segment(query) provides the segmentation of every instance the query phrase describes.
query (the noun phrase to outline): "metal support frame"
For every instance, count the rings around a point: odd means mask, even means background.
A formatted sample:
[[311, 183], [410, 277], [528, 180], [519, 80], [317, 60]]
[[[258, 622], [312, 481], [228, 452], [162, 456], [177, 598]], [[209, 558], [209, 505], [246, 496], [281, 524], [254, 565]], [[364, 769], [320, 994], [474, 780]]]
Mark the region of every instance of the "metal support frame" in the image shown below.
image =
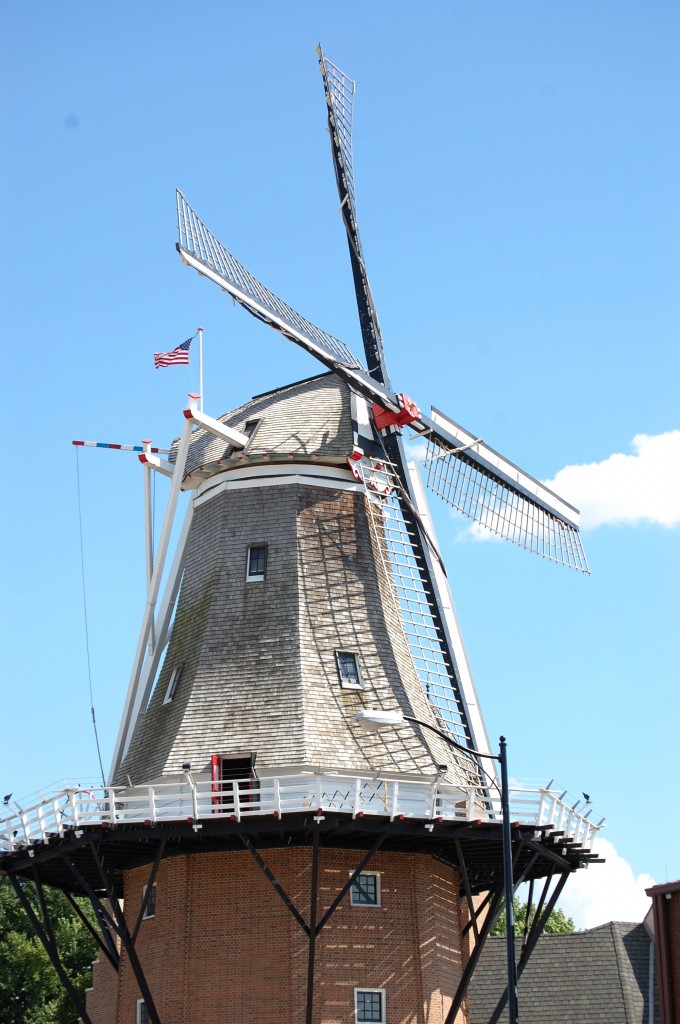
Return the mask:
[[[544, 928], [550, 914], [554, 908], [569, 875], [569, 871], [565, 871], [560, 878], [544, 909], [542, 914], [536, 914], [530, 928], [528, 940], [522, 951], [519, 961], [516, 965], [516, 979], [520, 978]], [[508, 1000], [508, 989], [506, 988], [500, 998], [488, 1024], [497, 1024]], [[546, 880], [544, 896], [551, 879]]]
[[[461, 933], [472, 941], [471, 951], [456, 987], [446, 1024], [453, 1024], [460, 1010], [491, 930], [503, 910], [512, 907], [512, 897], [518, 886], [537, 877], [546, 879], [529, 928], [525, 927], [520, 958], [489, 1024], [497, 1024], [507, 1002], [514, 981], [521, 976], [570, 873], [575, 870], [583, 855], [575, 856], [566, 839], [548, 834], [542, 842], [534, 827], [511, 826], [506, 814], [507, 831], [499, 821], [493, 828], [481, 828], [474, 822], [460, 822], [453, 832], [445, 825], [438, 826], [426, 848], [435, 857], [448, 846], [447, 862], [458, 867], [460, 875], [460, 897], [466, 900], [469, 918]], [[175, 829], [150, 825], [129, 832], [125, 842], [154, 843], [153, 859], [146, 857], [149, 869], [146, 895], [136, 913], [134, 925], [129, 931], [120, 901], [120, 868], [106, 853], [109, 842], [118, 843], [118, 830], [88, 829], [59, 839], [59, 845], [42, 847], [4, 866], [34, 927], [71, 998], [75, 995], [59, 959], [41, 888], [45, 877], [62, 878], [57, 887], [65, 891], [63, 872], [51, 873], [49, 867], [57, 858], [76, 882], [75, 889], [89, 898], [102, 932], [100, 936], [67, 891], [67, 897], [114, 970], [119, 970], [121, 955], [127, 956], [153, 1024], [160, 1024], [160, 1017], [135, 946], [150, 891], [169, 844], [194, 835], [192, 822], [177, 823]], [[364, 869], [387, 840], [422, 834], [422, 823], [364, 821], [360, 819], [345, 822], [333, 816], [316, 820], [305, 814], [296, 825], [302, 832], [296, 844], [311, 848], [311, 872], [309, 912], [304, 916], [275, 876], [255, 842], [264, 843], [267, 849], [279, 849], [285, 840], [271, 842], [282, 827], [279, 820], [259, 820], [255, 829], [238, 822], [213, 822], [213, 836], [202, 833], [202, 850], [223, 849], [228, 836], [232, 850], [244, 845], [300, 927], [308, 942], [305, 1024], [312, 1024], [315, 994], [315, 963], [318, 937]], [[346, 827], [363, 835], [361, 859], [324, 913], [318, 905], [321, 851], [335, 831]], [[465, 845], [471, 840], [475, 858], [479, 855], [478, 843], [492, 843], [496, 860], [495, 881], [484, 884]], [[20, 875], [36, 881], [42, 923], [21, 889]], [[507, 888], [508, 874], [499, 872], [500, 839], [510, 837], [510, 893]], [[331, 840], [327, 848], [354, 848]], [[74, 1003], [85, 1024], [91, 1024], [79, 1005]], [[139, 858], [132, 858], [129, 867], [139, 866]], [[529, 896], [529, 904], [533, 903], [533, 886]], [[504, 865], [509, 861], [504, 847]], [[435, 839], [441, 827], [440, 843]]]
[[308, 955], [305, 1024], [312, 1024], [314, 999], [314, 976], [317, 938], [356, 880], [380, 847], [386, 837], [386, 833], [380, 834], [329, 907], [317, 923], [318, 878], [319, 872], [320, 834], [318, 826], [313, 830], [312, 845], [312, 874], [311, 878], [309, 922], [305, 921], [302, 915], [276, 878], [260, 854], [247, 837], [241, 834], [241, 840], [308, 938]]
[[53, 936], [51, 927], [44, 902], [41, 884], [37, 883], [37, 889], [39, 902], [44, 919], [44, 927], [40, 921], [29, 901], [19, 881], [14, 875], [9, 874], [10, 882], [48, 956], [50, 961], [62, 983], [76, 1012], [84, 1024], [92, 1024], [91, 1019], [61, 961]]
[[[101, 953], [105, 956], [113, 968], [118, 972], [120, 965], [120, 958], [115, 944], [110, 945], [97, 930], [82, 911], [72, 894], [67, 891], [63, 891], [63, 894], [82, 923], [86, 928], [92, 937], [97, 943]], [[110, 936], [107, 930], [107, 937], [110, 941]]]
[[116, 929], [129, 960], [152, 1024], [162, 1024], [139, 958], [129, 932], [122, 908], [109, 879], [95, 844], [91, 843], [92, 856], [98, 868], [116, 923]]

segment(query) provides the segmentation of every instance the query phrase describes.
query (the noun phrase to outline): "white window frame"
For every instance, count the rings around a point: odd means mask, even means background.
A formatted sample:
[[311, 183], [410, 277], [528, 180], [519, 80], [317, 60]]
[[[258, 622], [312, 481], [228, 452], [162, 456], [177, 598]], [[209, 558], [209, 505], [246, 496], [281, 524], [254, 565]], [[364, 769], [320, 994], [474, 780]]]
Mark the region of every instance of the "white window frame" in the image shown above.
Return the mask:
[[184, 662], [183, 662], [173, 668], [163, 702], [164, 705], [171, 703], [174, 700], [184, 668]]
[[[355, 881], [350, 888], [350, 905], [353, 907], [368, 909], [380, 908], [381, 904], [381, 879], [380, 872], [374, 871], [362, 871], [357, 877]], [[376, 897], [376, 903], [359, 902], [354, 900], [354, 887], [362, 878], [368, 876], [375, 877]]]
[[[136, 1006], [136, 1024], [148, 1024], [150, 1017], [149, 1019], [148, 1009], [143, 999], [138, 999]], [[144, 1010], [147, 1012], [144, 1018], [142, 1012]]]
[[[149, 913], [149, 903], [145, 907], [142, 920], [148, 920], [154, 918], [156, 914], [157, 887], [155, 881], [152, 885], [153, 901], [153, 911]], [[143, 889], [143, 897], [145, 897], [147, 892], [148, 886], [145, 885]]]
[[[358, 987], [354, 989], [354, 998], [355, 1020], [356, 1024], [386, 1024], [386, 1000], [385, 989], [362, 987]], [[377, 993], [380, 995], [380, 1021], [366, 1022], [365, 1018], [360, 1018], [358, 1008], [358, 995], [361, 993], [368, 993], [372, 994]]]
[[[247, 549], [246, 570], [246, 582], [262, 582], [266, 579], [268, 558], [268, 546], [266, 543], [250, 544]], [[262, 574], [250, 574], [251, 551], [259, 549], [264, 549], [264, 570]]]
[[[358, 659], [356, 652], [345, 650], [336, 650], [335, 653], [337, 669], [340, 681], [341, 687], [345, 689], [356, 690], [361, 690], [364, 688]], [[356, 670], [357, 682], [350, 682], [343, 675], [341, 664], [341, 657], [345, 658], [350, 657], [354, 659], [354, 663]]]

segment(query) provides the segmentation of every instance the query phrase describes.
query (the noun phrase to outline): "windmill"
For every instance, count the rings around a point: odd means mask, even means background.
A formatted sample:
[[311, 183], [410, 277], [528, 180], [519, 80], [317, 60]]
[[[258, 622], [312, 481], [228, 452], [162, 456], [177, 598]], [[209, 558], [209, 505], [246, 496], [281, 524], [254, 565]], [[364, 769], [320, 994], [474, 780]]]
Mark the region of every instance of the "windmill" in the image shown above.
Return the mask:
[[[100, 925], [102, 958], [86, 1008], [73, 999], [85, 1024], [139, 1024], [233, 1017], [251, 1023], [275, 1014], [285, 1021], [413, 1021], [446, 1024], [467, 1020], [466, 989], [490, 929], [519, 883], [543, 883], [519, 965], [521, 971], [570, 873], [596, 859], [588, 848], [597, 826], [552, 788], [514, 790], [512, 835], [509, 812], [499, 815], [498, 782], [488, 768], [490, 749], [418, 472], [406, 457], [401, 429], [408, 427], [428, 443], [428, 485], [442, 499], [494, 532], [552, 560], [586, 572], [575, 509], [436, 410], [428, 418], [407, 395], [393, 391], [356, 223], [351, 144], [353, 84], [320, 53], [334, 163], [358, 304], [365, 360], [359, 361], [344, 343], [314, 326], [257, 281], [200, 221], [182, 194], [177, 194], [180, 257], [257, 317], [320, 360], [325, 372], [257, 396], [218, 419], [207, 414], [193, 394], [183, 412], [183, 429], [166, 461], [144, 443], [145, 480], [158, 471], [171, 478], [164, 523], [156, 549], [147, 530], [147, 600], [108, 785], [95, 791], [73, 787], [7, 818], [0, 829], [1, 864], [21, 898], [21, 878], [89, 897]], [[49, 924], [25, 904], [51, 960], [68, 983]], [[190, 495], [171, 565], [167, 564], [181, 490]], [[360, 724], [380, 716], [398, 726], [389, 733], [364, 733]]]
[[409, 396], [392, 390], [380, 326], [368, 278], [357, 224], [352, 151], [352, 122], [354, 83], [318, 50], [327, 106], [333, 165], [348, 244], [364, 352], [363, 364], [342, 341], [313, 325], [261, 284], [202, 223], [181, 192], [177, 192], [179, 239], [177, 248], [183, 262], [214, 282], [255, 317], [306, 350], [366, 400], [382, 451], [356, 451], [357, 464], [370, 479], [376, 460], [387, 468], [394, 515], [389, 547], [403, 556], [392, 558], [391, 565], [409, 640], [425, 689], [444, 722], [458, 739], [482, 751], [489, 748], [451, 604], [442, 561], [432, 537], [429, 515], [417, 472], [407, 459], [401, 428], [407, 426], [427, 443], [427, 485], [439, 498], [497, 535], [557, 563], [588, 573], [588, 568], [578, 532], [578, 510], [436, 409], [427, 417]]

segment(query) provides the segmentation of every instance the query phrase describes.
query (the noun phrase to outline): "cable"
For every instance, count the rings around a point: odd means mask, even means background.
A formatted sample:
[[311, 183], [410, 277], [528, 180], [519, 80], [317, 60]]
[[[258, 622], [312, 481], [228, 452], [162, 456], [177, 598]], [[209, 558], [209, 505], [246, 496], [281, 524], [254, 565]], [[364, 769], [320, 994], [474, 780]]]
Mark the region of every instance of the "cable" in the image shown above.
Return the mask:
[[96, 721], [93, 694], [91, 668], [87, 609], [85, 579], [83, 536], [81, 502], [81, 496], [79, 466], [78, 447], [76, 447], [76, 465], [78, 509], [82, 587], [87, 667], [92, 720], [103, 787], [106, 785]]

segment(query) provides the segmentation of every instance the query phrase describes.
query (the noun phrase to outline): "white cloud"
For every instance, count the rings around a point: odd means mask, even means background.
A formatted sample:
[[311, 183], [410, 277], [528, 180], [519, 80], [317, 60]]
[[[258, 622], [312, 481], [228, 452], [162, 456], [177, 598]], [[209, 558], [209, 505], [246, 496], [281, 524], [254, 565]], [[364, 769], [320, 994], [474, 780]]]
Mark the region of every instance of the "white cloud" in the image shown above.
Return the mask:
[[680, 429], [656, 435], [637, 434], [630, 443], [634, 454], [614, 453], [602, 462], [567, 466], [558, 472], [546, 485], [581, 510], [581, 524], [585, 529], [607, 524], [632, 524], [646, 521], [669, 527], [680, 524]]
[[568, 880], [558, 904], [567, 916], [573, 918], [576, 929], [590, 928], [612, 921], [641, 922], [651, 906], [651, 899], [645, 894], [645, 889], [655, 884], [654, 880], [647, 874], [635, 876], [629, 863], [618, 854], [614, 846], [606, 839], [596, 839], [593, 849], [607, 861], [603, 864], [592, 864], [586, 869], [577, 870]]

